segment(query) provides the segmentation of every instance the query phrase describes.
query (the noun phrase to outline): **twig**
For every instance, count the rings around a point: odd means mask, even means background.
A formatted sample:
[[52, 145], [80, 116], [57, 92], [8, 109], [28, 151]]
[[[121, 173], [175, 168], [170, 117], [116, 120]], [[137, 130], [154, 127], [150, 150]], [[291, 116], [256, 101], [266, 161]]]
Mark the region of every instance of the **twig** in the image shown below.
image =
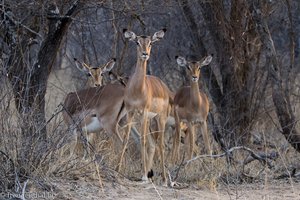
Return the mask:
[[6, 160], [10, 161], [12, 165], [13, 168], [16, 168], [13, 166], [15, 166], [13, 161], [6, 153], [1, 150], [0, 149], [0, 154], [1, 154], [6, 157]]
[[174, 183], [176, 181], [179, 175], [179, 173], [180, 169], [184, 166], [185, 152], [182, 159], [182, 160], [179, 166], [176, 174], [174, 179]]
[[158, 195], [160, 200], [164, 200], [163, 199], [161, 195], [157, 189], [155, 185], [152, 181], [150, 181], [155, 190]]
[[99, 182], [100, 187], [103, 194], [104, 194], [103, 182], [101, 177], [98, 162], [97, 164], [96, 159], [94, 162], [97, 174]]
[[14, 25], [23, 27], [23, 28], [31, 33], [35, 34], [36, 35], [41, 38], [43, 38], [41, 35], [27, 26], [23, 24], [22, 23], [15, 20], [14, 19], [13, 17], [8, 14], [5, 10], [1, 9], [0, 10], [4, 15], [6, 17], [11, 21]]
[[[172, 178], [169, 170], [167, 169], [168, 176], [171, 188], [172, 187], [174, 187], [175, 183], [175, 181], [172, 181]], [[178, 171], [179, 171], [179, 170], [178, 169]], [[176, 178], [176, 177], [175, 176], [175, 178]]]

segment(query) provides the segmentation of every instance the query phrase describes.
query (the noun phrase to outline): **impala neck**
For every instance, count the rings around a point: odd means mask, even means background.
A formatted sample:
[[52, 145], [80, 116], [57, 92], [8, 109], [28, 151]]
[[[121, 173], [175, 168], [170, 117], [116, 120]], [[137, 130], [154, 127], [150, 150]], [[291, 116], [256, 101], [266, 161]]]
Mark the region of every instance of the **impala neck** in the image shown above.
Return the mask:
[[144, 89], [146, 75], [147, 65], [147, 60], [139, 59], [138, 57], [137, 61], [135, 71], [133, 74], [132, 78], [136, 81], [133, 82], [134, 85], [132, 85], [136, 88]]
[[147, 60], [142, 59], [138, 58], [137, 61], [135, 72], [135, 74], [137, 74], [141, 75], [146, 76], [147, 64]]
[[200, 103], [200, 94], [198, 82], [191, 81], [191, 92], [190, 90], [191, 94], [191, 100], [193, 104], [197, 103], [195, 104]]

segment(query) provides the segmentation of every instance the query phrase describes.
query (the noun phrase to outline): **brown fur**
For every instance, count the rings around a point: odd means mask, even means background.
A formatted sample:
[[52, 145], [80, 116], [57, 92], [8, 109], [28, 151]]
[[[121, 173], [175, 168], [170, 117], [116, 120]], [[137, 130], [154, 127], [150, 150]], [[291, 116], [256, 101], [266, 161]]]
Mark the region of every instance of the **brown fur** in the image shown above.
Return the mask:
[[[96, 67], [89, 66], [89, 65], [74, 58], [75, 63], [77, 68], [89, 76], [89, 86], [98, 88], [91, 88], [69, 93], [66, 97], [64, 104], [65, 108], [63, 115], [65, 121], [68, 126], [72, 126], [75, 132], [85, 127], [86, 138], [89, 143], [95, 143], [95, 139], [96, 133], [93, 132], [97, 132], [103, 129], [111, 135], [117, 135], [122, 140], [116, 127], [120, 116], [125, 113], [123, 99], [124, 87], [112, 84], [106, 86], [102, 86], [103, 73], [108, 72], [113, 68], [116, 60], [114, 58], [102, 66]], [[95, 118], [101, 123], [96, 123], [98, 125], [103, 125], [95, 128], [94, 131], [90, 128], [88, 130], [89, 125], [95, 127]], [[74, 136], [77, 143], [78, 133], [75, 133]], [[74, 151], [79, 144], [73, 145]], [[75, 152], [71, 151], [71, 155]], [[89, 153], [89, 148], [87, 148], [87, 149]], [[81, 68], [78, 64], [82, 66]]]
[[[96, 116], [103, 126], [103, 128], [109, 135], [113, 136], [117, 136], [122, 142], [122, 137], [120, 136], [117, 128], [117, 124], [121, 118], [125, 115], [125, 110], [123, 105], [124, 99], [123, 100], [124, 92], [124, 86], [117, 84], [110, 84], [95, 88], [90, 88], [70, 93], [67, 96], [64, 103], [65, 111], [63, 112], [63, 116], [65, 121], [69, 126], [74, 125], [74, 123], [79, 123], [79, 128], [81, 128], [93, 121], [91, 120]], [[73, 127], [75, 128], [75, 131], [78, 127]]]
[[200, 128], [203, 135], [204, 143], [207, 151], [211, 155], [211, 149], [207, 132], [207, 122], [206, 122], [209, 110], [209, 102], [207, 97], [204, 92], [199, 90], [198, 81], [200, 74], [200, 70], [201, 66], [207, 65], [211, 62], [211, 57], [207, 57], [199, 62], [186, 62], [184, 58], [177, 58], [177, 62], [188, 69], [191, 81], [191, 86], [185, 86], [178, 90], [175, 96], [174, 101], [174, 114], [176, 126], [175, 125], [176, 130], [175, 135], [173, 142], [173, 148], [172, 159], [174, 163], [178, 159], [179, 153], [180, 135], [181, 123], [185, 122], [187, 126], [186, 134], [187, 133], [189, 138], [188, 155], [188, 159], [191, 159], [193, 154], [195, 141], [194, 140], [195, 128], [196, 124], [200, 124]]
[[[146, 75], [147, 61], [150, 57], [151, 47], [152, 43], [162, 38], [165, 30], [157, 32], [151, 37], [149, 36], [136, 36], [133, 32], [127, 31], [124, 33], [125, 37], [136, 42], [137, 44], [137, 62], [135, 70], [126, 87], [124, 96], [124, 100], [127, 112], [128, 127], [125, 140], [126, 142], [124, 146], [120, 161], [121, 165], [123, 155], [125, 151], [133, 118], [138, 111], [142, 111], [142, 120], [141, 124], [142, 129], [141, 146], [141, 154], [143, 177], [144, 182], [148, 180], [147, 174], [151, 169], [153, 162], [154, 153], [155, 153], [156, 142], [158, 141], [161, 160], [162, 177], [164, 185], [166, 182], [166, 175], [164, 163], [164, 135], [166, 120], [169, 110], [169, 103], [171, 93], [166, 85], [157, 77]], [[155, 119], [157, 122], [158, 127], [157, 134], [158, 138], [152, 136], [146, 133], [149, 129], [148, 122], [149, 113], [155, 113]]]
[[[206, 95], [203, 91], [200, 91], [199, 94], [201, 100], [196, 102], [192, 101], [192, 97], [191, 92], [192, 89], [191, 86], [187, 86], [180, 88], [177, 92], [174, 98], [175, 105], [179, 107], [180, 108], [184, 108], [187, 113], [196, 112], [200, 114], [202, 119], [206, 119], [208, 115], [209, 109], [209, 103], [208, 99]], [[193, 120], [192, 118], [188, 118], [188, 115], [187, 117], [183, 117], [183, 119], [189, 120]]]

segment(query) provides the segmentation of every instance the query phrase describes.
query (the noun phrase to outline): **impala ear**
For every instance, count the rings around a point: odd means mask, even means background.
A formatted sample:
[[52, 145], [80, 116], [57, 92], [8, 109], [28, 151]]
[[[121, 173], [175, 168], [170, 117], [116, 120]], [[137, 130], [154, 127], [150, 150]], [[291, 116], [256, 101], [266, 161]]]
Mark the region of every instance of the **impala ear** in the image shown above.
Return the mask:
[[[90, 67], [86, 64], [82, 62], [81, 62], [76, 58], [74, 58], [75, 64], [78, 69], [82, 72], [87, 73], [89, 71]], [[79, 64], [82, 66], [81, 68], [79, 65]]]
[[167, 29], [163, 29], [159, 31], [154, 33], [154, 35], [152, 37], [152, 42], [154, 42], [158, 41], [164, 37], [166, 30]]
[[200, 61], [200, 65], [201, 67], [204, 66], [209, 65], [212, 60], [212, 56], [210, 55], [206, 57], [205, 56], [204, 60]]
[[182, 67], [185, 67], [187, 64], [187, 62], [185, 58], [180, 56], [176, 56], [175, 58], [177, 62], [178, 65]]
[[116, 60], [117, 59], [113, 58], [106, 64], [105, 65], [103, 68], [103, 69], [102, 73], [111, 71], [114, 66], [116, 62]]
[[[78, 69], [80, 69], [78, 70], [84, 73], [87, 73], [89, 71], [83, 66], [84, 65], [80, 62], [75, 58], [74, 57], [75, 65], [77, 68]], [[80, 63], [82, 67], [79, 66]]]
[[90, 66], [83, 62], [82, 63], [81, 62], [82, 66], [88, 70], [92, 69], [91, 68]]
[[135, 33], [131, 31], [129, 31], [126, 29], [123, 30], [124, 36], [125, 38], [130, 40], [131, 41], [137, 40], [136, 39], [137, 37]]

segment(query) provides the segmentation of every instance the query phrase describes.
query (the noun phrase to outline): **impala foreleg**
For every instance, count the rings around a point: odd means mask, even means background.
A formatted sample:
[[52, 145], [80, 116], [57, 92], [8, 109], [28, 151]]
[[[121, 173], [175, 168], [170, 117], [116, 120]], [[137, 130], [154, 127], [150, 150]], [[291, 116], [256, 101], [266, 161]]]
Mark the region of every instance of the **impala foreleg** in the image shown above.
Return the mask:
[[146, 147], [148, 126], [148, 111], [146, 110], [144, 110], [143, 113], [141, 127], [141, 146], [141, 152], [142, 170], [143, 174], [142, 179], [144, 181], [148, 181], [148, 177], [147, 176], [148, 173], [147, 168], [147, 164], [148, 156], [146, 151]]
[[188, 160], [192, 159], [194, 150], [195, 142], [195, 125], [190, 123], [188, 123], [188, 136], [189, 142], [185, 145], [189, 145], [188, 146], [187, 150], [188, 149], [187, 153], [188, 157]]
[[81, 152], [83, 149], [80, 143], [80, 133], [76, 130], [78, 129], [74, 129], [73, 132], [72, 137], [71, 135], [71, 140], [69, 150], [69, 159], [71, 159], [76, 153], [77, 152]]
[[87, 157], [92, 155], [92, 153], [95, 153], [96, 140], [98, 136], [98, 134], [93, 132], [91, 133], [87, 133], [86, 136], [86, 141], [84, 142], [86, 147], [86, 151], [85, 151], [83, 159], [87, 159]]
[[152, 133], [151, 133], [147, 135], [147, 159], [146, 161], [147, 165], [146, 163], [147, 176], [148, 174], [151, 170], [153, 164], [153, 160], [155, 153], [156, 147], [156, 143], [155, 141]]
[[176, 109], [174, 113], [175, 123], [175, 134], [173, 138], [172, 159], [172, 163], [175, 163], [177, 160], [179, 155], [180, 135], [181, 128], [180, 124], [180, 120], [177, 112]]
[[211, 150], [210, 140], [207, 129], [207, 122], [205, 121], [203, 122], [202, 122], [200, 127], [202, 134], [204, 142], [205, 150], [206, 152], [204, 153], [208, 153], [210, 156], [212, 153], [212, 148]]

